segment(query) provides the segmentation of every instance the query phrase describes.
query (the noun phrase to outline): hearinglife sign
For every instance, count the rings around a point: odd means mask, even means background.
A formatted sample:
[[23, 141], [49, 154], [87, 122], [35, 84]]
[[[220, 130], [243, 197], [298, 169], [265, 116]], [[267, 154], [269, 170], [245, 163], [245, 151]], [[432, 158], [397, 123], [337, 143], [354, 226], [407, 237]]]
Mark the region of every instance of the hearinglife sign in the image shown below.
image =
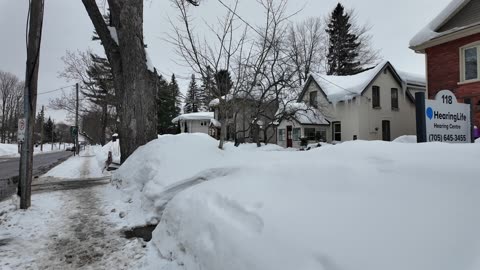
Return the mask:
[[417, 142], [435, 142], [458, 143], [473, 143], [472, 138], [473, 128], [471, 116], [471, 112], [472, 108], [470, 104], [458, 103], [454, 94], [448, 90], [442, 90], [436, 95], [434, 100], [426, 100], [424, 93], [416, 93], [417, 129]]

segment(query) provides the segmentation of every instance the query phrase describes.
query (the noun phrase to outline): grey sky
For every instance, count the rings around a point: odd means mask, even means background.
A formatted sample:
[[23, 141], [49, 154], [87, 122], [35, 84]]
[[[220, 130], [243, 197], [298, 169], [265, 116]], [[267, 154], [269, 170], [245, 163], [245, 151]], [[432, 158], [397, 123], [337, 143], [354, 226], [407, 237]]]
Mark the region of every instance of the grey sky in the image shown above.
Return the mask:
[[[355, 9], [360, 23], [368, 23], [372, 26], [373, 46], [381, 51], [382, 56], [393, 63], [396, 68], [413, 73], [425, 74], [424, 56], [416, 54], [408, 48], [409, 40], [448, 4], [451, 0], [410, 0], [396, 1], [374, 0], [345, 0], [340, 2], [347, 7]], [[44, 30], [42, 45], [39, 84], [40, 93], [75, 83], [58, 78], [58, 74], [64, 66], [60, 58], [65, 55], [65, 50], [86, 50], [88, 47], [101, 54], [102, 49], [98, 43], [91, 41], [93, 27], [80, 0], [46, 0]], [[189, 78], [191, 71], [177, 64], [179, 59], [171, 45], [163, 39], [170, 28], [168, 16], [175, 17], [175, 12], [169, 0], [152, 0], [146, 2], [145, 13], [145, 34], [150, 58], [159, 71], [169, 77], [173, 71], [181, 78]], [[25, 38], [25, 28], [28, 0], [0, 0], [0, 70], [12, 72], [23, 79], [26, 59]], [[313, 16], [326, 16], [338, 2], [334, 0], [290, 0], [290, 13], [304, 6], [305, 8], [291, 20], [294, 21]], [[227, 10], [216, 0], [203, 0], [201, 6], [194, 9], [195, 16], [202, 20], [211, 20], [224, 14]], [[251, 24], [256, 25], [262, 23], [262, 14], [255, 0], [241, 0], [238, 13]], [[59, 94], [39, 95], [37, 108], [48, 104], [49, 99]], [[64, 121], [65, 113], [47, 109], [47, 114], [59, 121]], [[189, 81], [179, 79], [179, 83], [183, 92]], [[223, 0], [226, 4], [234, 2], [231, 0]]]

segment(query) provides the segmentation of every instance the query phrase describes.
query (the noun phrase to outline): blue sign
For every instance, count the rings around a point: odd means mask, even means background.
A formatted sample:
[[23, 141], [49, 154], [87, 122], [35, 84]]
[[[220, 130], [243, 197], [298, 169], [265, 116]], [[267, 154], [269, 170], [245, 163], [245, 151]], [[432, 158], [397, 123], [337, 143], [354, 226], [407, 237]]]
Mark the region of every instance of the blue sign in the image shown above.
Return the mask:
[[430, 107], [428, 108], [427, 108], [426, 112], [426, 116], [431, 120], [432, 120], [434, 113], [432, 108]]

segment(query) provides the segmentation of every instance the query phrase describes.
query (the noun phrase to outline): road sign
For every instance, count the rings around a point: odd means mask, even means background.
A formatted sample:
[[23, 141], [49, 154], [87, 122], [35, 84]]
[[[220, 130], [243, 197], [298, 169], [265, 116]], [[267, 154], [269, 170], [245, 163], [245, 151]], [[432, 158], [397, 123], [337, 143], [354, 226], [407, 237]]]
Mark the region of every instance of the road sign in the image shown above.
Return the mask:
[[74, 126], [71, 126], [70, 129], [70, 133], [72, 137], [73, 138], [77, 138], [78, 136], [78, 127]]
[[471, 143], [472, 125], [470, 116], [471, 112], [471, 108], [469, 104], [458, 103], [454, 94], [448, 90], [443, 90], [438, 92], [434, 100], [425, 100], [426, 134], [426, 138], [427, 142], [467, 143]]
[[25, 133], [26, 127], [25, 118], [19, 118], [18, 123], [17, 140], [19, 142], [24, 142], [25, 138]]

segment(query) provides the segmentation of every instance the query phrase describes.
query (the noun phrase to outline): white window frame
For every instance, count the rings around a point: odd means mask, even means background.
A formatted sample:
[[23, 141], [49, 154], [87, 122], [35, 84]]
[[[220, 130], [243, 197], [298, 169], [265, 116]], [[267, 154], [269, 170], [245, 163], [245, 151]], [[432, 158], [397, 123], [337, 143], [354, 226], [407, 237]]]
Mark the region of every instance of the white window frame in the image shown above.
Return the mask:
[[[295, 141], [300, 141], [300, 140], [302, 136], [301, 132], [301, 128], [293, 128], [292, 131], [292, 140]], [[297, 135], [296, 137], [295, 135], [296, 131], [297, 132], [296, 136]]]
[[285, 141], [285, 139], [286, 129], [278, 129], [278, 137], [279, 141], [283, 141], [281, 142]]
[[[460, 53], [459, 57], [460, 61], [460, 80], [459, 84], [469, 83], [473, 82], [477, 82], [480, 81], [480, 41], [476, 41], [478, 42], [471, 43], [461, 47], [459, 53]], [[465, 71], [466, 73], [465, 64], [466, 64], [465, 59], [465, 51], [472, 48], [476, 48], [477, 50], [477, 78], [475, 79], [466, 80], [465, 77]]]

